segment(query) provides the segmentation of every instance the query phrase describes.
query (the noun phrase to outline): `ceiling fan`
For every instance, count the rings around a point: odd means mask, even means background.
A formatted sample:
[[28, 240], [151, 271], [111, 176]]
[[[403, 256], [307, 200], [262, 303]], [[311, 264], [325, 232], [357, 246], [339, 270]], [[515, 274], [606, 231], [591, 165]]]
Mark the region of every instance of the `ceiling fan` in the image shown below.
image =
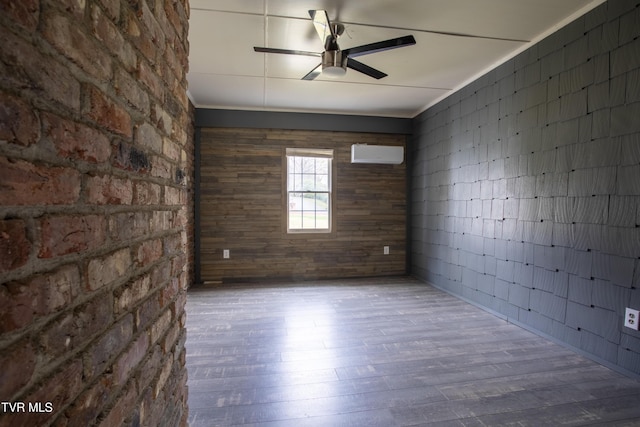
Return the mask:
[[367, 75], [376, 79], [380, 79], [387, 76], [385, 73], [362, 63], [354, 59], [355, 57], [416, 44], [416, 40], [411, 35], [341, 50], [338, 44], [338, 39], [344, 31], [344, 25], [330, 22], [326, 10], [308, 10], [316, 30], [324, 45], [324, 52], [314, 52], [263, 47], [253, 47], [256, 52], [312, 56], [321, 57], [321, 63], [301, 79], [304, 80], [313, 80], [321, 74], [333, 77], [343, 76], [349, 68]]

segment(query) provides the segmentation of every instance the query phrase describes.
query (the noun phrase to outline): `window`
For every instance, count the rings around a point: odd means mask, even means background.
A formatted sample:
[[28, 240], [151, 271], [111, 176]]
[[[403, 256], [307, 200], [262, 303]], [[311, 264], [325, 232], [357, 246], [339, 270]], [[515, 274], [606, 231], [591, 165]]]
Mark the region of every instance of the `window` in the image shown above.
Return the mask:
[[286, 148], [287, 164], [287, 229], [289, 233], [312, 232], [331, 232], [331, 207], [332, 166], [333, 150], [317, 149], [304, 149]]

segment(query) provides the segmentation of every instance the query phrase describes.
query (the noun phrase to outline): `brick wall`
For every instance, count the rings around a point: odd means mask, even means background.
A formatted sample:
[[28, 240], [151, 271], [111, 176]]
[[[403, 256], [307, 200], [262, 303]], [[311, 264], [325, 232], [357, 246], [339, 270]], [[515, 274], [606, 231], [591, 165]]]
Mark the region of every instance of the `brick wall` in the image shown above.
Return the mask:
[[623, 327], [624, 307], [640, 308], [640, 83], [640, 8], [637, 0], [610, 0], [414, 119], [412, 210], [412, 248], [413, 272], [422, 278], [520, 324], [565, 343], [627, 373], [640, 375], [640, 333]]
[[[190, 282], [193, 239], [192, 202], [193, 112], [186, 95], [188, 5], [186, 0], [109, 1], [99, 0], [1, 0], [0, 5], [0, 389], [0, 401], [26, 404], [0, 408], [0, 426], [39, 425], [142, 425], [149, 426], [186, 424], [185, 315], [185, 291]], [[28, 404], [41, 404], [37, 413]]]

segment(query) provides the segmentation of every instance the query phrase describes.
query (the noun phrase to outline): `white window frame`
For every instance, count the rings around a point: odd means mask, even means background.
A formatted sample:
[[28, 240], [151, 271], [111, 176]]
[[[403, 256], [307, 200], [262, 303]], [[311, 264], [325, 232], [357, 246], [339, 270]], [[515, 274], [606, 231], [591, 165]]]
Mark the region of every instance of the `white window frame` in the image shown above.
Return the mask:
[[[327, 149], [286, 148], [285, 165], [285, 185], [286, 229], [288, 234], [327, 233], [332, 233], [333, 213], [333, 158], [334, 150]], [[291, 159], [298, 157], [320, 159], [328, 159], [327, 173], [317, 174], [315, 170], [311, 173], [298, 172], [290, 170], [290, 166], [295, 166]], [[326, 176], [326, 189], [311, 188], [307, 189], [302, 187], [309, 187], [301, 182], [292, 182], [290, 178], [297, 175], [301, 178], [313, 176], [315, 180]], [[327, 227], [317, 227], [318, 213], [324, 211], [316, 209], [319, 195], [323, 195], [326, 200], [327, 222]], [[305, 212], [312, 212], [311, 216], [316, 226], [310, 227], [305, 227]], [[292, 221], [296, 220], [292, 216], [292, 212], [300, 212], [300, 227], [292, 226]], [[311, 205], [312, 209], [304, 210], [305, 200], [312, 199]], [[297, 197], [294, 195], [302, 193], [306, 196]], [[307, 221], [311, 219], [307, 213]], [[315, 195], [317, 197], [306, 197]], [[299, 209], [294, 210], [295, 206]]]

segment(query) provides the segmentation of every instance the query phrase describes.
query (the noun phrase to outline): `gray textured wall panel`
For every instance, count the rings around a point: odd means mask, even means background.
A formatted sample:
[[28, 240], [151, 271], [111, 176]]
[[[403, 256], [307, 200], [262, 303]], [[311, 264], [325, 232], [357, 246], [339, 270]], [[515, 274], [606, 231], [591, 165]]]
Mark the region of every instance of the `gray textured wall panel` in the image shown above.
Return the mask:
[[[595, 252], [597, 253], [593, 253], [591, 275], [594, 277], [610, 281], [617, 285], [629, 288], [633, 285], [633, 279], [636, 259], [617, 256]], [[615, 291], [614, 287], [611, 291]]]
[[611, 311], [616, 312], [619, 318], [623, 316], [625, 311], [624, 309], [629, 301], [630, 289], [619, 286], [612, 286], [607, 282], [600, 280], [595, 280], [593, 288], [593, 301], [595, 306]]
[[541, 314], [557, 321], [564, 322], [566, 313], [566, 300], [551, 293], [536, 289], [531, 292], [531, 309]]
[[626, 334], [622, 334], [621, 339], [621, 346], [627, 349], [638, 352], [640, 353], [640, 336], [637, 337]]
[[616, 76], [638, 68], [640, 68], [640, 38], [637, 39], [625, 44], [611, 52], [611, 75]]
[[[627, 103], [632, 103], [640, 101], [640, 70], [635, 70], [628, 73], [627, 77], [626, 100]], [[640, 24], [637, 25], [640, 27]]]
[[[420, 115], [414, 126], [422, 132], [414, 139], [423, 159], [433, 160], [413, 184], [422, 186], [425, 199], [442, 202], [414, 205], [412, 219], [418, 226], [437, 214], [442, 220], [430, 219], [427, 228], [412, 240], [417, 274], [486, 307], [610, 362], [640, 375], [640, 350], [638, 345], [622, 346], [620, 336], [640, 339], [633, 331], [623, 330], [622, 315], [625, 306], [640, 307], [640, 167], [640, 25], [640, 11], [635, 0], [609, 1]], [[426, 263], [416, 260], [422, 247], [429, 247], [432, 254]], [[438, 229], [446, 228], [450, 236], [445, 240]]]
[[623, 368], [631, 372], [640, 372], [640, 353], [635, 352], [620, 346], [618, 348], [618, 355], [617, 364]]
[[534, 267], [533, 272], [533, 287], [547, 292], [553, 293], [555, 288], [554, 272], [540, 267]]
[[512, 284], [509, 289], [509, 295], [508, 302], [513, 305], [517, 307], [522, 308], [526, 310], [530, 308], [529, 306], [530, 294], [531, 289], [516, 284]]
[[[635, 165], [633, 166], [621, 166], [618, 168], [617, 191], [617, 195], [629, 195], [640, 196], [640, 165]], [[640, 121], [640, 115], [636, 120]]]
[[581, 341], [581, 345], [584, 350], [593, 354], [602, 359], [613, 362], [617, 359], [617, 345], [609, 340], [601, 336], [600, 333], [594, 333], [587, 330], [582, 332]]

